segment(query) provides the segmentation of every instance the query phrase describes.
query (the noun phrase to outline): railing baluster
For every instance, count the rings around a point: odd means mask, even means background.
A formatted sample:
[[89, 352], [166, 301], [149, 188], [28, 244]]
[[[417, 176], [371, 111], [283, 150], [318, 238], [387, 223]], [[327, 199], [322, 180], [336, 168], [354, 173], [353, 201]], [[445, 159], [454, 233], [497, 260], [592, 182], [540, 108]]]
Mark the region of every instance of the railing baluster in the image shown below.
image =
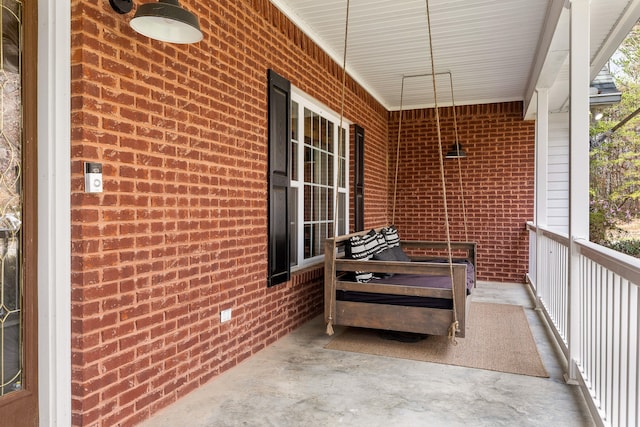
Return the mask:
[[638, 312], [640, 309], [640, 295], [637, 284], [630, 289], [631, 293], [629, 300], [635, 302], [635, 307], [630, 306], [629, 313], [631, 318], [629, 324], [630, 328], [629, 337], [629, 350], [633, 349], [630, 357], [631, 361], [630, 365], [633, 369], [629, 373], [629, 378], [633, 380], [628, 386], [629, 396], [627, 400], [632, 411], [628, 426], [632, 426], [640, 424], [640, 406], [638, 402], [640, 399], [640, 339], [638, 339], [638, 322], [640, 321]]

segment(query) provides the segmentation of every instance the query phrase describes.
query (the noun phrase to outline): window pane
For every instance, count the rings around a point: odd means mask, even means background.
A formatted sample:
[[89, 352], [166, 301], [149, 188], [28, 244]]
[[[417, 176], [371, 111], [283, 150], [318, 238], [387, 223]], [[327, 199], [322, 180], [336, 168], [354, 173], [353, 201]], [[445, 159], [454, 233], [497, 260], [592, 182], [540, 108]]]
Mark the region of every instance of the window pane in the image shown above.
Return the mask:
[[312, 225], [305, 225], [304, 228], [304, 255], [305, 259], [311, 258], [312, 254], [311, 248], [312, 238]]
[[329, 154], [328, 156], [327, 167], [327, 185], [333, 187], [333, 154]]
[[315, 148], [320, 146], [320, 116], [314, 113], [312, 113], [312, 144]]
[[328, 191], [327, 206], [327, 215], [326, 219], [330, 221], [333, 221], [333, 216], [335, 215], [334, 208], [335, 208], [334, 203], [334, 195], [333, 197], [334, 192], [333, 189], [329, 189]]
[[291, 167], [291, 178], [294, 182], [298, 180], [298, 169], [297, 165], [298, 151], [298, 143], [293, 142], [292, 144], [291, 155], [291, 163], [290, 161]]
[[320, 126], [321, 132], [321, 138], [319, 148], [323, 150], [328, 150], [328, 143], [327, 122], [328, 122], [325, 118], [321, 118]]
[[314, 257], [320, 255], [322, 255], [324, 247], [324, 242], [327, 237], [327, 223], [316, 223], [316, 224], [305, 226], [305, 232], [309, 231], [309, 238], [305, 240], [305, 257], [308, 258]]
[[328, 121], [327, 138], [326, 150], [332, 152], [333, 152], [334, 148], [333, 146], [334, 136], [334, 124], [332, 121]]
[[314, 190], [313, 207], [313, 212], [312, 221], [316, 222], [317, 221], [321, 220], [320, 206], [321, 208], [320, 202], [322, 195], [322, 188], [318, 187], [314, 187], [313, 190]]
[[297, 207], [298, 203], [298, 188], [290, 188], [290, 202], [289, 207], [290, 229], [290, 257], [291, 265], [298, 265], [298, 238], [297, 225], [298, 221], [297, 218], [298, 211]]
[[314, 161], [313, 157], [314, 153], [312, 149], [308, 147], [305, 147], [305, 153], [304, 176], [304, 182], [313, 182], [314, 165]]
[[319, 177], [318, 175], [318, 180], [317, 182], [322, 185], [327, 185], [327, 173], [326, 173], [328, 169], [327, 158], [327, 153], [323, 152], [318, 153], [319, 157], [321, 166], [321, 173]]
[[338, 199], [338, 235], [342, 235], [346, 234], [346, 217], [345, 219], [346, 211], [345, 207], [346, 197], [346, 193], [340, 193]]
[[327, 211], [327, 189], [326, 187], [322, 187], [319, 191], [320, 195], [318, 202], [319, 204], [318, 208], [319, 206], [318, 212], [319, 210], [319, 215], [318, 220], [322, 221], [326, 221], [327, 220], [329, 215]]
[[324, 242], [327, 238], [327, 234], [326, 223], [321, 223], [318, 228], [318, 238], [316, 242], [314, 253], [315, 252], [314, 256], [315, 255], [322, 255], [323, 253], [323, 248]]
[[299, 104], [294, 101], [292, 101], [291, 108], [291, 127], [292, 137], [291, 135], [292, 140], [297, 141], [298, 141], [298, 130], [299, 132], [298, 126], [299, 128], [298, 122], [299, 124], [298, 115], [298, 105]]
[[313, 113], [305, 107], [304, 112], [304, 140], [305, 144], [312, 144], [312, 136], [313, 128], [312, 123]]
[[323, 173], [323, 166], [321, 157], [321, 153], [317, 150], [315, 149], [313, 150], [314, 168], [314, 173], [311, 178], [311, 182], [318, 184]]
[[313, 220], [313, 214], [314, 210], [313, 207], [314, 187], [306, 184], [304, 187], [304, 222], [308, 222]]
[[316, 223], [311, 226], [311, 231], [312, 235], [311, 238], [309, 251], [310, 253], [310, 257], [313, 257], [317, 255], [316, 248], [317, 241], [318, 237], [318, 224]]
[[298, 117], [298, 103], [292, 100], [291, 115], [291, 127], [292, 137], [291, 158], [290, 164], [291, 170], [291, 178], [294, 182], [298, 180], [298, 161], [297, 163], [299, 145], [298, 142], [299, 122]]

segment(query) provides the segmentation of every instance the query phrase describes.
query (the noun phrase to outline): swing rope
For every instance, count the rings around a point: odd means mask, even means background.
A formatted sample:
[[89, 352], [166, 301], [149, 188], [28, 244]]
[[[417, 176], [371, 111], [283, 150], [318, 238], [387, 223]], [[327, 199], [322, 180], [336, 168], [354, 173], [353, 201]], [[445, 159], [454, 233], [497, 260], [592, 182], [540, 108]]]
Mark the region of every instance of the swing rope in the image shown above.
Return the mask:
[[400, 106], [399, 117], [399, 121], [397, 137], [396, 158], [395, 165], [394, 188], [392, 210], [392, 219], [391, 224], [395, 224], [396, 203], [398, 182], [399, 167], [400, 145], [400, 141], [402, 125], [403, 106], [404, 86], [405, 76], [403, 76], [401, 86]]
[[[340, 158], [341, 150], [344, 149], [344, 133], [343, 128], [346, 82], [347, 43], [348, 39], [349, 20], [350, 0], [347, 0], [346, 11], [343, 55], [342, 78], [342, 87], [340, 111], [340, 116], [338, 132], [338, 139], [339, 143], [336, 152], [338, 158], [337, 175], [334, 179], [334, 226], [334, 239], [338, 236], [339, 194], [339, 184], [341, 176], [341, 162]], [[333, 308], [335, 304], [335, 280], [332, 280], [332, 284], [326, 333], [330, 336], [334, 334], [333, 323]]]
[[[469, 240], [468, 236], [467, 219], [467, 215], [465, 203], [464, 190], [462, 178], [461, 156], [457, 156], [458, 173], [459, 183], [463, 216], [463, 223], [464, 227], [465, 241], [468, 242]], [[451, 72], [448, 72], [449, 76], [450, 83], [451, 95], [453, 114], [454, 126], [456, 148], [459, 146], [459, 140], [456, 109], [453, 87], [452, 77]]]
[[432, 82], [434, 94], [434, 105], [437, 129], [439, 159], [440, 165], [440, 176], [441, 180], [443, 197], [445, 218], [445, 228], [450, 274], [452, 290], [453, 320], [448, 330], [448, 336], [453, 345], [457, 344], [456, 338], [456, 334], [459, 330], [459, 323], [457, 313], [456, 295], [453, 286], [454, 282], [453, 265], [451, 242], [449, 226], [449, 219], [447, 198], [446, 191], [446, 181], [444, 171], [444, 160], [443, 153], [441, 129], [439, 112], [437, 99], [436, 78], [433, 51], [431, 24], [429, 4], [429, 0], [425, 0], [426, 4], [426, 13], [428, 29], [430, 55], [432, 75]]

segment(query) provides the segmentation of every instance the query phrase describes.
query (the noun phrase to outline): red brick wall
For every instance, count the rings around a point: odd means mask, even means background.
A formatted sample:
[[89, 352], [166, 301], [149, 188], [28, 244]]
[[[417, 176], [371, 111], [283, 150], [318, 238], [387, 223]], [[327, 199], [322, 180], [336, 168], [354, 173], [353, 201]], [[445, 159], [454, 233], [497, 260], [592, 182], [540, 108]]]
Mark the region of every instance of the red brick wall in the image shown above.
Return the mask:
[[[201, 43], [185, 46], [154, 41], [134, 33], [127, 24], [134, 13], [118, 16], [104, 0], [72, 0], [72, 406], [74, 426], [133, 425], [264, 348], [322, 311], [322, 269], [317, 268], [295, 273], [291, 282], [271, 288], [266, 288], [267, 264], [267, 69], [271, 68], [335, 111], [340, 111], [341, 69], [267, 0], [181, 1], [182, 6], [198, 14], [205, 37]], [[367, 129], [367, 163], [385, 163], [387, 151], [387, 111], [351, 80], [347, 82], [345, 117]], [[387, 183], [378, 177], [366, 187], [370, 225], [385, 223]], [[104, 193], [84, 194], [82, 169], [84, 161], [103, 162]], [[219, 312], [231, 307], [232, 321], [220, 325]]]
[[[462, 176], [468, 238], [478, 243], [478, 277], [482, 280], [513, 282], [522, 282], [527, 269], [528, 253], [528, 235], [525, 229], [525, 221], [533, 219], [534, 183], [534, 122], [522, 120], [522, 102], [455, 107], [459, 139], [468, 156], [460, 161], [461, 175], [457, 160], [444, 159], [444, 168], [451, 240], [465, 240], [464, 219], [459, 177]], [[404, 239], [446, 240], [444, 202], [442, 190], [435, 109], [403, 111], [400, 141], [400, 154], [395, 221]], [[398, 136], [399, 112], [393, 112], [390, 117], [389, 134], [390, 191], [389, 218], [393, 222], [393, 194]], [[440, 108], [441, 134], [443, 156], [451, 149], [455, 136], [453, 108]]]

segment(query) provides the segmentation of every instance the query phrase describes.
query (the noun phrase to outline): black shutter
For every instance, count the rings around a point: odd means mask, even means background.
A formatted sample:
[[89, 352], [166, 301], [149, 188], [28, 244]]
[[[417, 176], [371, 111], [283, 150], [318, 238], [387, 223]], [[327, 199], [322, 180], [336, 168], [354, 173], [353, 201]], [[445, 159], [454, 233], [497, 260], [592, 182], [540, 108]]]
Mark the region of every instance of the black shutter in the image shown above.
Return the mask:
[[277, 74], [272, 70], [268, 71], [268, 100], [269, 104], [268, 123], [269, 168], [268, 175], [268, 258], [268, 286], [273, 286], [288, 281], [290, 276], [289, 214], [290, 160], [290, 104], [290, 82]]
[[358, 125], [354, 125], [354, 132], [355, 136], [354, 140], [355, 144], [354, 149], [355, 153], [354, 158], [354, 218], [355, 231], [364, 231], [364, 129]]

